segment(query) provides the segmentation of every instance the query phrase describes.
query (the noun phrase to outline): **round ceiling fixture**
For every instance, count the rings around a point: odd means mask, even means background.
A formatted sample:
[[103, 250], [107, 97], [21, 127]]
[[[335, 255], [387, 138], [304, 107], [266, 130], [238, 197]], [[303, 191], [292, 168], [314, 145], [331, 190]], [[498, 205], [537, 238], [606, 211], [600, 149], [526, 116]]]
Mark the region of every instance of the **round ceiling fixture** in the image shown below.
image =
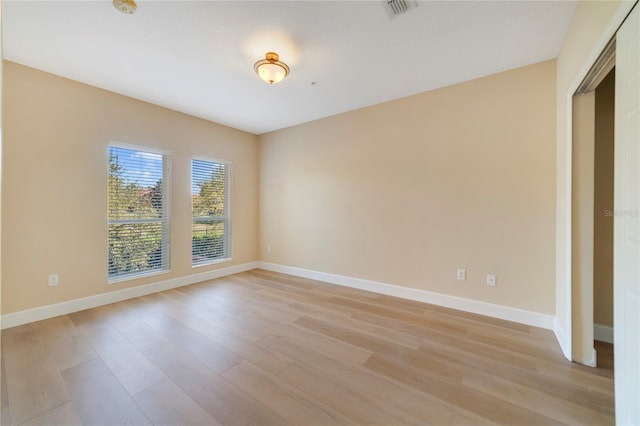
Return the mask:
[[113, 0], [113, 4], [115, 8], [119, 10], [121, 12], [127, 14], [132, 14], [136, 11], [137, 7], [137, 3], [133, 0]]
[[287, 64], [279, 60], [279, 55], [274, 52], [267, 52], [264, 59], [257, 61], [254, 65], [254, 69], [261, 79], [270, 84], [277, 83], [284, 79], [289, 74], [290, 70]]

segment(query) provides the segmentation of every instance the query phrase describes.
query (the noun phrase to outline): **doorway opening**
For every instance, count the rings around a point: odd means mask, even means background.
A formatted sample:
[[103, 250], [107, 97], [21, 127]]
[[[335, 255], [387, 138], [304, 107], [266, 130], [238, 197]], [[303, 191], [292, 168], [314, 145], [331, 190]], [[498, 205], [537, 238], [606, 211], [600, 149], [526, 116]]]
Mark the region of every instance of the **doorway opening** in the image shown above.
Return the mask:
[[573, 360], [586, 365], [605, 369], [613, 378], [613, 226], [614, 166], [615, 38], [607, 46], [573, 97], [572, 202], [572, 342]]
[[614, 188], [615, 85], [615, 66], [595, 89], [595, 129], [594, 158], [594, 207], [593, 212], [594, 220], [593, 285], [593, 313], [594, 345], [596, 352], [596, 362], [597, 366], [611, 372], [613, 378], [613, 250]]

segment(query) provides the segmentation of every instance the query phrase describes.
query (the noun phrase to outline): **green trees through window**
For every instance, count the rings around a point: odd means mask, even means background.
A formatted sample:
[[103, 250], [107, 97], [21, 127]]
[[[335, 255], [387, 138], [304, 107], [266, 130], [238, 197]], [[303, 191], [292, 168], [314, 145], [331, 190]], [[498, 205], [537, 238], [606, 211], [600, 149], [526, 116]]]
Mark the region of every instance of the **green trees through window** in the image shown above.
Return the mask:
[[168, 155], [110, 145], [108, 155], [108, 238], [109, 242], [108, 269], [109, 280], [113, 280], [125, 276], [134, 275], [169, 269], [169, 195], [166, 183], [168, 179]]
[[[108, 275], [110, 282], [169, 269], [170, 238], [169, 219], [170, 193], [169, 158], [167, 154], [111, 144], [108, 149]], [[193, 159], [191, 163], [192, 233], [192, 266], [207, 264], [231, 258], [231, 164], [215, 160]]]
[[199, 265], [229, 258], [231, 257], [230, 190], [231, 170], [231, 165], [221, 162], [193, 159], [192, 164], [192, 265]]

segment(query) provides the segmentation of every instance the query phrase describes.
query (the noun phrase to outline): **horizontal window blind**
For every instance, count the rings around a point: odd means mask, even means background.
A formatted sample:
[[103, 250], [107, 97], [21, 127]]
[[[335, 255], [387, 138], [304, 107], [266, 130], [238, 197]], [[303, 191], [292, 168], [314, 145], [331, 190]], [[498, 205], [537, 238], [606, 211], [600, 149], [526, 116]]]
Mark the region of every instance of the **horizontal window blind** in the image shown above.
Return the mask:
[[231, 165], [227, 163], [206, 160], [192, 159], [192, 266], [205, 264], [231, 258]]
[[161, 271], [169, 269], [169, 217], [170, 195], [168, 188], [169, 174], [169, 159], [168, 155], [110, 145], [108, 151], [109, 170], [108, 175], [108, 238], [109, 244], [108, 275], [110, 281]]

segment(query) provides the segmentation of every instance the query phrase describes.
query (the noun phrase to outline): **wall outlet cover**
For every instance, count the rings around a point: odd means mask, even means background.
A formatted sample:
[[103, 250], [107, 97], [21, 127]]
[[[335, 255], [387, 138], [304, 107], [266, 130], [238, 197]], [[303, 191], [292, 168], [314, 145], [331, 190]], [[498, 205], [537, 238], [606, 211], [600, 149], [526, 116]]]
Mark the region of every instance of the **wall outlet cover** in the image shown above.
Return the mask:
[[57, 274], [52, 274], [48, 276], [48, 285], [51, 286], [57, 286], [59, 283], [59, 275]]
[[494, 274], [488, 274], [487, 276], [487, 280], [486, 282], [487, 286], [496, 286], [496, 275]]

